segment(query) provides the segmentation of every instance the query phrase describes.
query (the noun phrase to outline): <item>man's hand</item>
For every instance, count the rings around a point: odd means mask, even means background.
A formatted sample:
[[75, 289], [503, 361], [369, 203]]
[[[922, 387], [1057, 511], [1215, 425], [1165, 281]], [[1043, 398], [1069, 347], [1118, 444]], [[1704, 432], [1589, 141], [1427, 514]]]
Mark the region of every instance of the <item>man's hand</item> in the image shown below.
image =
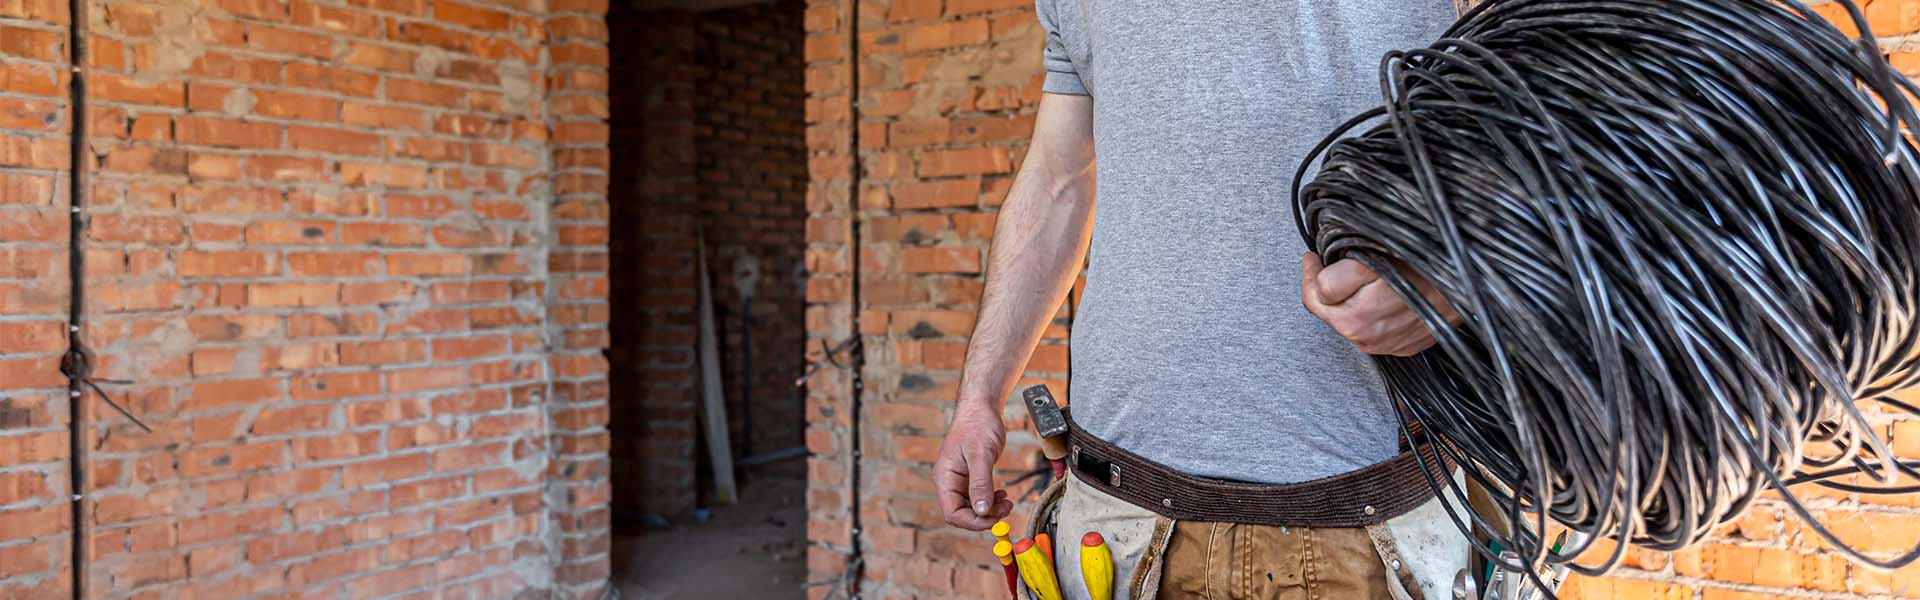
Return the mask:
[[[1433, 345], [1434, 337], [1417, 315], [1377, 274], [1357, 260], [1345, 259], [1329, 266], [1323, 266], [1321, 257], [1315, 253], [1306, 253], [1302, 259], [1302, 301], [1305, 307], [1366, 353], [1378, 355], [1411, 356]], [[1449, 323], [1460, 323], [1459, 315], [1431, 284], [1416, 274], [1409, 274], [1428, 301], [1438, 308]]]
[[933, 476], [940, 509], [949, 525], [976, 531], [985, 530], [1012, 512], [1013, 505], [1005, 490], [996, 490], [992, 480], [993, 465], [1004, 448], [1005, 428], [999, 415], [987, 409], [988, 403], [970, 403], [962, 402], [948, 430], [934, 468]]

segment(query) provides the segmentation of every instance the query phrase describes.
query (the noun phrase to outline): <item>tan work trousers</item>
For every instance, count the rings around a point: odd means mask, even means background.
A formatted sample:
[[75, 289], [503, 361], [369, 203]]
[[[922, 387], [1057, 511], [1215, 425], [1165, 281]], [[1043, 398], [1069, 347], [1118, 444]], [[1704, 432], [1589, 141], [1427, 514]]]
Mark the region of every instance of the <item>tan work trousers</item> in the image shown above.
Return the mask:
[[[1455, 572], [1466, 567], [1469, 549], [1436, 500], [1377, 527], [1374, 534], [1363, 528], [1302, 528], [1172, 520], [1108, 495], [1070, 475], [1051, 486], [1031, 516], [1029, 536], [1050, 522], [1055, 532], [1055, 566], [1065, 599], [1089, 599], [1079, 566], [1079, 539], [1088, 531], [1099, 531], [1106, 540], [1114, 559], [1113, 599], [1292, 600], [1445, 600]], [[1385, 557], [1374, 535], [1389, 536], [1398, 555]], [[1417, 590], [1406, 590], [1408, 580]]]

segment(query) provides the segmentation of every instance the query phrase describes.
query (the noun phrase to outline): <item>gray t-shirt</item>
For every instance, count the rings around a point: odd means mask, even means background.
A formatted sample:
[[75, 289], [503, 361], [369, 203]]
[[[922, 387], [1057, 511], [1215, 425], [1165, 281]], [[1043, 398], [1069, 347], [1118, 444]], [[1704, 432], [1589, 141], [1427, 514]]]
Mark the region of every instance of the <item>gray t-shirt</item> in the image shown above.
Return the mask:
[[1086, 288], [1072, 332], [1072, 415], [1088, 431], [1145, 457], [1191, 474], [1264, 483], [1300, 482], [1354, 470], [1394, 455], [1397, 429], [1382, 383], [1369, 358], [1304, 309], [1300, 301], [1299, 268], [1304, 248], [1295, 227], [1287, 189], [1297, 165], [1311, 146], [1348, 117], [1380, 103], [1379, 62], [1385, 51], [1430, 45], [1456, 16], [1452, 0], [1037, 0], [1038, 17], [1047, 31], [1045, 92], [1092, 96], [1098, 190]]

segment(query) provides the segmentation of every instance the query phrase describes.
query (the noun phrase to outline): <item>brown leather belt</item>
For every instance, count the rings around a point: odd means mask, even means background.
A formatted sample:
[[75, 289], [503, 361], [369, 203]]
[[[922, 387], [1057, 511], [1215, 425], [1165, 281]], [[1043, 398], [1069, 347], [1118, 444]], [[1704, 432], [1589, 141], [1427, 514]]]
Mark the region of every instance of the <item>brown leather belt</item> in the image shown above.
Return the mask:
[[1434, 496], [1419, 461], [1424, 460], [1431, 469], [1438, 459], [1429, 443], [1415, 443], [1420, 459], [1411, 450], [1362, 469], [1305, 482], [1279, 485], [1241, 482], [1188, 475], [1146, 459], [1090, 435], [1069, 419], [1069, 465], [1079, 478], [1101, 491], [1171, 519], [1278, 526], [1352, 528], [1380, 523], [1414, 509]]

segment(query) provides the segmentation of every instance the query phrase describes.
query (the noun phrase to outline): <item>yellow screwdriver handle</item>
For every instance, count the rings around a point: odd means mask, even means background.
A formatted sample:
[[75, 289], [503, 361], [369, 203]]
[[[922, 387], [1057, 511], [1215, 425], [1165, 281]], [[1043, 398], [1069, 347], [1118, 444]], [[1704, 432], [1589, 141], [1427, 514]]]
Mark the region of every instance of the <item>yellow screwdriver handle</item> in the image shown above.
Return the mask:
[[1062, 600], [1059, 584], [1050, 562], [1031, 539], [1024, 539], [1014, 546], [1015, 559], [1022, 577], [1037, 600]]
[[1091, 600], [1111, 600], [1114, 575], [1111, 553], [1102, 536], [1096, 532], [1088, 532], [1082, 539], [1080, 553], [1082, 577]]

